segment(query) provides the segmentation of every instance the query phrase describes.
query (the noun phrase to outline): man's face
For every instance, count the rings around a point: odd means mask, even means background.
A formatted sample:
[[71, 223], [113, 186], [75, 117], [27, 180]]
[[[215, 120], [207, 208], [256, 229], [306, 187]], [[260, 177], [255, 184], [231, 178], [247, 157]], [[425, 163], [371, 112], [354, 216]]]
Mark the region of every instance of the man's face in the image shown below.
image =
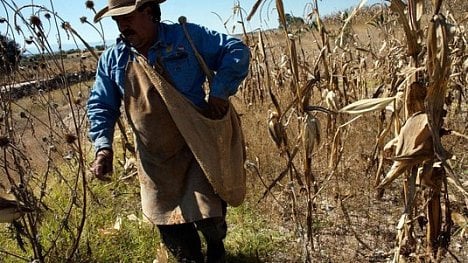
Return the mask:
[[155, 25], [152, 19], [151, 8], [148, 7], [141, 11], [136, 10], [133, 12], [125, 15], [112, 17], [116, 22], [119, 30], [128, 42], [140, 52], [145, 53], [153, 44], [156, 40], [156, 36]]

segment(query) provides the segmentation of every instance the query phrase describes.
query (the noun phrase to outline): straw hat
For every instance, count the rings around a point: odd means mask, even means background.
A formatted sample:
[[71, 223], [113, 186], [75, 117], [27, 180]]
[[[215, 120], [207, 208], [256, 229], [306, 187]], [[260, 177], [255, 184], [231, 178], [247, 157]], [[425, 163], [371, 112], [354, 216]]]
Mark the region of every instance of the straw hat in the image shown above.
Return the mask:
[[104, 17], [124, 15], [132, 12], [144, 4], [150, 2], [154, 2], [161, 3], [166, 1], [164, 0], [108, 0], [108, 5], [106, 6], [98, 12], [97, 13], [94, 18], [95, 23], [102, 19]]

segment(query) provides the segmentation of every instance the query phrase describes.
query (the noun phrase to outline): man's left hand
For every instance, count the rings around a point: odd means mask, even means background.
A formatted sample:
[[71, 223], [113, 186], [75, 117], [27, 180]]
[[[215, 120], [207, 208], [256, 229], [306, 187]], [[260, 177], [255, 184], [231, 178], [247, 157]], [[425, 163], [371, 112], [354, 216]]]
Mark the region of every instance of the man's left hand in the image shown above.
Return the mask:
[[223, 99], [216, 97], [210, 96], [208, 100], [210, 115], [211, 119], [220, 119], [224, 117], [227, 112], [229, 108], [229, 104], [228, 100]]

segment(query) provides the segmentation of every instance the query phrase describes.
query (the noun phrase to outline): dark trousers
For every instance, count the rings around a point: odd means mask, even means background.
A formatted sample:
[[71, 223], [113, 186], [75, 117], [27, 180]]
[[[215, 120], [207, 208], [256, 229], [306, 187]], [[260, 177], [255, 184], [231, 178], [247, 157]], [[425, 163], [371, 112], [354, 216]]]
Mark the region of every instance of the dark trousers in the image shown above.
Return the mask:
[[201, 247], [201, 241], [198, 232], [199, 230], [206, 240], [207, 248], [207, 263], [221, 263], [225, 262], [226, 255], [223, 240], [226, 236], [227, 228], [225, 217], [216, 217], [201, 220], [191, 223], [172, 225], [158, 225], [162, 241], [175, 257], [178, 262], [202, 263], [205, 262]]

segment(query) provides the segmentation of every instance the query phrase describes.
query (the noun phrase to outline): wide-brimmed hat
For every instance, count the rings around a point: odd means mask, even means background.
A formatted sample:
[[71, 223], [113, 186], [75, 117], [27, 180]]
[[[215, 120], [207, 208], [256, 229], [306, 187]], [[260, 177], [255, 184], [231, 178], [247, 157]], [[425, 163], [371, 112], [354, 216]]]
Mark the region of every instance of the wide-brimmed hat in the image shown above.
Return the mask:
[[166, 1], [164, 0], [108, 0], [108, 5], [106, 6], [102, 9], [95, 15], [94, 20], [95, 23], [102, 19], [103, 17], [116, 16], [124, 15], [132, 12], [144, 4], [150, 2], [154, 2], [161, 3]]

